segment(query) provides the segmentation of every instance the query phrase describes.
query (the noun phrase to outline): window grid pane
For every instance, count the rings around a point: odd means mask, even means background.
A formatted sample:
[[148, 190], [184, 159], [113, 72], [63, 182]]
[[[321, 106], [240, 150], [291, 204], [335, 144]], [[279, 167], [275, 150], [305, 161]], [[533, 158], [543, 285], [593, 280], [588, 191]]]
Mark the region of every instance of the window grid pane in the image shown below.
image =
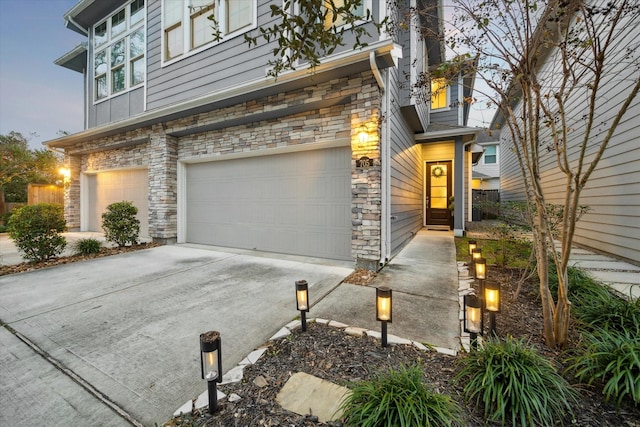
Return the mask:
[[130, 25], [133, 25], [143, 19], [144, 0], [136, 0], [131, 3], [130, 10]]
[[120, 33], [126, 29], [125, 14], [125, 9], [122, 10], [115, 14], [111, 19], [111, 34], [112, 36], [116, 35]]
[[249, 25], [253, 22], [253, 1], [247, 1], [227, 0], [226, 6], [227, 14], [227, 33], [230, 33]]
[[131, 62], [131, 86], [134, 86], [144, 82], [145, 73], [144, 66], [144, 58], [140, 58], [135, 60]]
[[184, 49], [183, 40], [183, 31], [182, 26], [179, 24], [175, 26], [166, 30], [165, 34], [166, 40], [166, 58], [169, 59], [173, 58], [182, 54]]
[[124, 90], [125, 86], [125, 73], [124, 66], [119, 67], [119, 68], [112, 70], [112, 82], [111, 80], [112, 88], [112, 93], [120, 92], [120, 91]]
[[447, 90], [446, 81], [442, 78], [431, 79], [431, 109], [446, 108], [447, 106]]
[[108, 37], [107, 36], [107, 23], [106, 21], [102, 23], [95, 27], [94, 36], [94, 44], [95, 46], [99, 46], [103, 44], [107, 41]]
[[214, 40], [212, 21], [207, 18], [213, 13], [213, 6], [202, 10], [191, 16], [191, 48], [195, 48], [205, 44]]

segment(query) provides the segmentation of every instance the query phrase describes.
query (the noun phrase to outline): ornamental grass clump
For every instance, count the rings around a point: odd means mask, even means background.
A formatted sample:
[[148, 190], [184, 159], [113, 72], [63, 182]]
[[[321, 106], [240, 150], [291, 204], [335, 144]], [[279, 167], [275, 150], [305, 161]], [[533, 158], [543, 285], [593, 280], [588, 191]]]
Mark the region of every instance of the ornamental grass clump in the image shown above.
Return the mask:
[[352, 387], [351, 392], [341, 404], [344, 426], [375, 427], [453, 426], [460, 421], [460, 408], [451, 397], [433, 392], [423, 381], [423, 372], [417, 365], [412, 367], [401, 367], [397, 370], [392, 369], [387, 372], [379, 374], [372, 379], [359, 382]]
[[102, 244], [99, 240], [92, 238], [85, 238], [77, 241], [74, 245], [74, 250], [76, 254], [83, 255], [89, 255], [96, 254], [100, 252], [102, 248]]
[[102, 214], [102, 227], [105, 232], [105, 239], [109, 242], [115, 243], [121, 248], [129, 243], [133, 244], [137, 243], [140, 226], [140, 222], [136, 216], [138, 210], [131, 202], [125, 201], [112, 203], [106, 207], [107, 211]]
[[603, 297], [588, 300], [584, 299], [581, 304], [577, 304], [573, 312], [575, 317], [579, 322], [580, 326], [588, 331], [602, 329], [623, 334], [628, 333], [631, 335], [640, 335], [640, 300], [629, 301], [611, 294], [607, 290], [607, 295]]
[[566, 415], [572, 413], [572, 405], [576, 400], [576, 394], [564, 378], [558, 374], [556, 370], [547, 359], [537, 353], [535, 349], [523, 341], [509, 337], [504, 340], [490, 340], [480, 349], [471, 353], [460, 361], [461, 368], [455, 376], [457, 382], [464, 384], [463, 393], [466, 401], [470, 402], [483, 411], [484, 416], [488, 422], [497, 422], [502, 425], [525, 426], [546, 426], [555, 425], [565, 419]]
[[582, 343], [575, 352], [575, 354], [566, 360], [569, 364], [568, 371], [572, 371], [578, 380], [590, 385], [599, 381], [603, 386], [602, 393], [608, 401], [613, 401], [619, 406], [627, 397], [636, 405], [640, 405], [640, 335], [628, 331], [622, 332], [599, 329], [592, 332], [584, 332]]

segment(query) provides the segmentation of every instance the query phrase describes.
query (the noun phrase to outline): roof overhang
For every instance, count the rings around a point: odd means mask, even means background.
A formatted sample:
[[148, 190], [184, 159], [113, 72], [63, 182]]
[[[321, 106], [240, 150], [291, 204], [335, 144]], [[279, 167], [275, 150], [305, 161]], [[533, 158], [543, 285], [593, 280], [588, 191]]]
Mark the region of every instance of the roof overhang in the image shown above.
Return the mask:
[[79, 0], [75, 5], [64, 14], [65, 26], [70, 29], [82, 35], [86, 35], [89, 28], [109, 14], [126, 3], [127, 0]]
[[430, 125], [424, 133], [414, 135], [414, 138], [417, 143], [425, 143], [438, 141], [460, 137], [470, 141], [474, 139], [474, 137], [484, 130], [480, 128], [451, 126], [439, 125]]
[[81, 132], [44, 142], [50, 148], [66, 148], [83, 141], [109, 136], [152, 125], [238, 104], [251, 99], [261, 98], [275, 94], [299, 89], [322, 82], [360, 72], [370, 69], [369, 54], [374, 51], [376, 64], [381, 69], [392, 67], [397, 58], [398, 48], [390, 38], [354, 52], [350, 51], [335, 55], [319, 65], [313, 72], [307, 67], [300, 67], [296, 70], [281, 74], [277, 79], [267, 76], [192, 99], [150, 111], [119, 121], [92, 128]]
[[86, 67], [87, 63], [87, 43], [81, 43], [73, 49], [59, 58], [54, 61], [55, 64], [77, 72], [83, 73]]

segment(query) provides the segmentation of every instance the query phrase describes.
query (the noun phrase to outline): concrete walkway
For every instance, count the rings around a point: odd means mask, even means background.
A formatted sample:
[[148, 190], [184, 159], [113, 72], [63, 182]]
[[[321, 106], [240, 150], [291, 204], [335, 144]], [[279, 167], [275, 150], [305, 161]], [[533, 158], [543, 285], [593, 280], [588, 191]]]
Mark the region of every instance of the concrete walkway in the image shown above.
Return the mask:
[[624, 297], [634, 299], [640, 298], [640, 267], [635, 265], [581, 248], [573, 248], [570, 257], [570, 265], [578, 268], [589, 273], [596, 281], [608, 286]]
[[365, 286], [343, 283], [314, 305], [313, 300], [309, 316], [333, 320], [357, 327], [374, 330], [380, 330], [380, 322], [376, 321], [375, 310], [375, 288], [386, 285], [393, 290], [393, 322], [388, 325], [388, 333], [425, 344], [455, 350], [460, 349], [460, 334], [458, 284], [458, 275], [454, 239], [451, 231], [437, 231], [422, 229], [412, 240], [378, 275], [372, 282]]

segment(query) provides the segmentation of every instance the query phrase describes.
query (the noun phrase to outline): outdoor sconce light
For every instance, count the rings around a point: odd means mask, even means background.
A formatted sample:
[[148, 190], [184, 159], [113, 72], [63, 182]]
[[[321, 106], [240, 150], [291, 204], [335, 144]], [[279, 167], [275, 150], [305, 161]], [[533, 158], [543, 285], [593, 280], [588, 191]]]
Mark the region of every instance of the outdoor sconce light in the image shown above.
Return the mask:
[[471, 257], [472, 255], [473, 250], [477, 248], [477, 242], [474, 240], [469, 240], [468, 243], [468, 253]]
[[70, 169], [65, 167], [61, 167], [59, 170], [59, 174], [62, 175], [63, 179], [63, 184], [65, 187], [69, 186], [70, 182]]
[[221, 368], [221, 344], [220, 333], [216, 331], [209, 331], [200, 335], [200, 343], [201, 365], [202, 379], [207, 379], [208, 387], [209, 413], [212, 414], [217, 411], [217, 383], [222, 382]]
[[376, 319], [382, 322], [382, 331], [381, 337], [382, 347], [387, 347], [387, 323], [392, 323], [392, 290], [387, 287], [380, 287], [376, 289]]
[[359, 128], [358, 135], [358, 141], [362, 144], [366, 144], [368, 141], [369, 136], [367, 126], [363, 125]]
[[495, 314], [500, 311], [500, 285], [493, 283], [487, 283], [484, 287], [484, 294], [485, 308], [489, 313], [489, 327], [491, 334], [496, 335], [496, 321]]
[[475, 278], [480, 281], [485, 280], [486, 278], [486, 259], [482, 257], [480, 257], [480, 258], [476, 260], [474, 264], [475, 274]]
[[464, 310], [463, 315], [464, 331], [470, 334], [471, 346], [473, 350], [477, 350], [477, 338], [478, 334], [482, 334], [483, 328], [482, 306], [481, 301], [476, 295], [470, 294], [464, 296]]
[[301, 314], [301, 319], [302, 331], [306, 331], [306, 314], [309, 310], [308, 288], [308, 284], [306, 280], [295, 281], [296, 293], [296, 297], [297, 309]]

